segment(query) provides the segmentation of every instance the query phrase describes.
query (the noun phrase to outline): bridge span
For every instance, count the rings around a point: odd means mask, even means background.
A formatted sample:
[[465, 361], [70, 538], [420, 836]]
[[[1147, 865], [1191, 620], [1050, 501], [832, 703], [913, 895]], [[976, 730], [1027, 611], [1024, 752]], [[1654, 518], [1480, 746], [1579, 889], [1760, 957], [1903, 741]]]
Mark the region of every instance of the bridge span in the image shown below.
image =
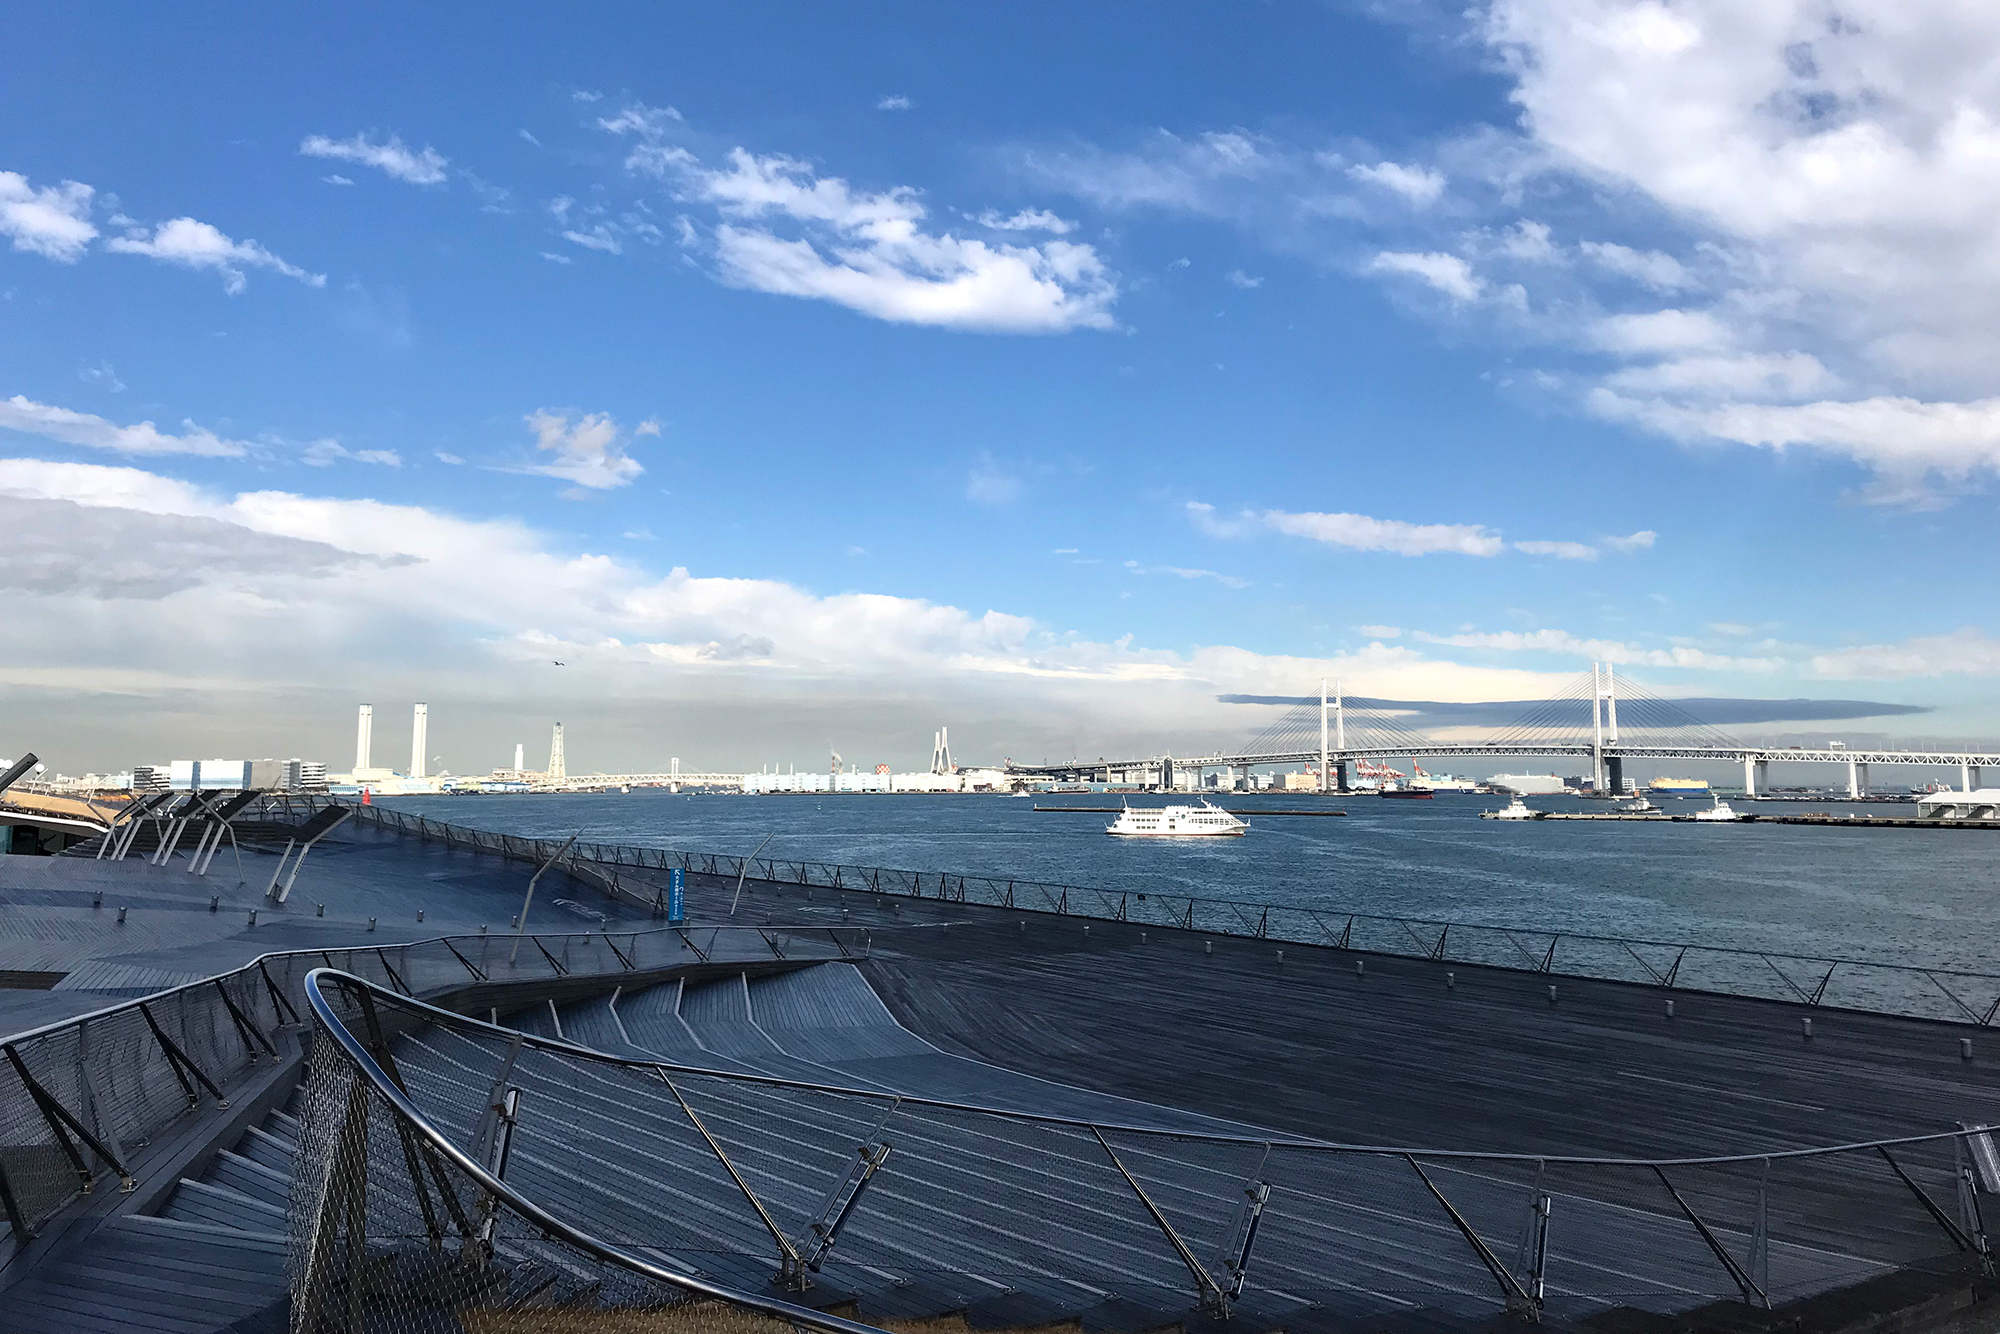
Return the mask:
[[[1315, 765], [1322, 792], [1346, 788], [1348, 765], [1406, 758], [1574, 757], [1588, 760], [1595, 790], [1623, 791], [1623, 767], [1626, 760], [1727, 761], [1742, 764], [1744, 791], [1753, 796], [1769, 789], [1771, 763], [1845, 764], [1850, 797], [1868, 795], [1870, 765], [1944, 768], [1968, 791], [1980, 787], [1983, 768], [2000, 768], [2000, 752], [1854, 747], [1836, 743], [1823, 747], [1777, 746], [1741, 741], [1693, 717], [1672, 700], [1652, 694], [1599, 663], [1562, 696], [1538, 704], [1521, 719], [1486, 739], [1437, 740], [1402, 725], [1393, 709], [1372, 701], [1357, 708], [1323, 683], [1319, 699], [1295, 706], [1285, 717], [1236, 749], [1199, 754], [1007, 764], [1008, 772], [1023, 778], [1141, 782], [1171, 787], [1176, 770], [1248, 770], [1259, 765]], [[1619, 712], [1621, 702], [1627, 711], [1621, 735]]]

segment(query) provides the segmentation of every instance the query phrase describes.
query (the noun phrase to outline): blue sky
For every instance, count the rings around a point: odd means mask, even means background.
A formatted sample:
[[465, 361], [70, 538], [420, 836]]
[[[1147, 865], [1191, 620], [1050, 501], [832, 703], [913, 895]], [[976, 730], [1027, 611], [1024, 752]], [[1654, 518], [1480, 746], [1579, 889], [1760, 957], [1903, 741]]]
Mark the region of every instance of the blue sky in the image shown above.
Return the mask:
[[1076, 7], [488, 7], [479, 18], [210, 6], [197, 24], [114, 4], [9, 17], [21, 63], [0, 97], [0, 509], [18, 540], [0, 559], [0, 608], [19, 635], [0, 688], [97, 764], [137, 747], [339, 750], [352, 700], [426, 698], [451, 760], [482, 769], [553, 715], [594, 719], [594, 759], [621, 766], [670, 748], [713, 764], [818, 756], [824, 735], [918, 760], [938, 720], [979, 748], [1031, 754], [1248, 734], [1262, 723], [1214, 696], [1309, 691], [1322, 673], [1384, 698], [1529, 698], [1606, 656], [1665, 694], [1856, 697], [1933, 705], [1936, 733], [1995, 731], [1991, 579], [1928, 571], [1982, 568], [2000, 436], [1993, 349], [1996, 20], [1921, 11], [1841, 24], [1823, 4], [1549, 0], [1077, 11]]

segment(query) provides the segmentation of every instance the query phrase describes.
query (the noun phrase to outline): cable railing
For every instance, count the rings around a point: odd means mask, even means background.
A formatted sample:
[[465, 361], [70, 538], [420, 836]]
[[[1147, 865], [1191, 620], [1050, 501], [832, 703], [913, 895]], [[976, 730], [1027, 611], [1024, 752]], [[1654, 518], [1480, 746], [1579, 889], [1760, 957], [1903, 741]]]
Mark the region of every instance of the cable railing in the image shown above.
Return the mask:
[[228, 1105], [232, 1092], [259, 1067], [280, 1060], [281, 1034], [303, 1021], [303, 978], [313, 968], [332, 967], [367, 978], [400, 995], [430, 994], [473, 985], [652, 973], [693, 964], [857, 958], [868, 954], [873, 934], [865, 928], [816, 925], [685, 925], [559, 933], [485, 932], [382, 944], [356, 944], [265, 953], [238, 968], [0, 1038], [0, 1209], [15, 1247], [29, 1239], [68, 1202], [109, 1182], [128, 1192], [136, 1186], [135, 1153], [185, 1116]]
[[[570, 869], [596, 875], [594, 882], [625, 902], [664, 912], [664, 886], [641, 877], [681, 869], [686, 875], [977, 905], [1234, 937], [1521, 971], [1557, 977], [1625, 982], [1666, 991], [1707, 992], [1988, 1027], [2000, 1022], [2000, 974], [1868, 959], [1607, 935], [1547, 928], [1503, 926], [1200, 897], [1171, 892], [1114, 890], [1027, 880], [650, 848], [578, 840], [569, 848]], [[527, 861], [546, 860], [560, 847], [559, 842], [472, 829], [402, 812], [349, 804], [363, 823], [398, 833]]]
[[[720, 1299], [773, 1315], [771, 1300], [745, 1298], [748, 1275], [810, 1302], [816, 1286], [858, 1301], [862, 1314], [956, 1301], [982, 1287], [1035, 1297], [1046, 1320], [1080, 1317], [1105, 1293], [1168, 1317], [1242, 1315], [1264, 1329], [1303, 1300], [1378, 1320], [1417, 1312], [1582, 1319], [1624, 1306], [1667, 1315], [1718, 1303], [1767, 1311], [1911, 1270], [1948, 1284], [1993, 1269], [1985, 1218], [2000, 1187], [2000, 1160], [1985, 1126], [1839, 1145], [1673, 1159], [1606, 1158], [1341, 1143], [1281, 1134], [1083, 1118], [609, 1054], [441, 1011], [362, 978], [317, 969], [305, 982], [314, 1017], [343, 1059], [316, 1061], [301, 1143], [315, 1146], [292, 1199], [294, 1329], [345, 1329], [366, 1273], [450, 1273], [421, 1289], [374, 1284], [370, 1314], [387, 1322], [417, 1302], [473, 1328], [504, 1328], [530, 1290], [555, 1329], [562, 1311], [665, 1307], [657, 1327], [672, 1328], [687, 1304]], [[604, 1328], [653, 1329], [653, 1316]]]

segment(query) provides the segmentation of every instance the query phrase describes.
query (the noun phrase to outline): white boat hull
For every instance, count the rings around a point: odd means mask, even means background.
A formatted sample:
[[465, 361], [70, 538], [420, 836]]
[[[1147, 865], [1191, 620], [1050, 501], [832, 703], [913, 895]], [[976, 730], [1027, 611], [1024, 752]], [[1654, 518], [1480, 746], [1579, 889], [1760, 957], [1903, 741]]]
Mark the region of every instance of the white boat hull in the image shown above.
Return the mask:
[[1167, 830], [1151, 831], [1107, 829], [1107, 833], [1114, 837], [1133, 838], [1166, 838], [1170, 839], [1243, 837], [1248, 831], [1247, 826], [1243, 828], [1214, 830]]

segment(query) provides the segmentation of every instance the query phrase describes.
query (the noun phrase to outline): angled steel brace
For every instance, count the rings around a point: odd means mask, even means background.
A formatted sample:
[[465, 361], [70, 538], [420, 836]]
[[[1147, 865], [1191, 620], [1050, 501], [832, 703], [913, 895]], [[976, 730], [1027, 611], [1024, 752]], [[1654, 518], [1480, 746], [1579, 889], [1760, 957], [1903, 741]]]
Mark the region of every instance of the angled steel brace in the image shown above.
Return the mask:
[[685, 929], [675, 928], [676, 933], [680, 938], [685, 946], [695, 954], [698, 960], [705, 963], [709, 961], [709, 955], [696, 944], [690, 934]]
[[388, 960], [383, 948], [379, 947], [373, 951], [394, 989], [403, 995], [409, 996], [414, 994]]
[[184, 1091], [190, 1108], [196, 1107], [200, 1101], [194, 1090], [193, 1082], [198, 1082], [215, 1100], [218, 1108], [225, 1108], [230, 1104], [219, 1088], [166, 1033], [146, 1003], [142, 1003], [137, 1007], [167, 1057], [170, 1066]]
[[1436, 1185], [1413, 1154], [1403, 1154], [1404, 1158], [1417, 1174], [1429, 1192], [1438, 1202], [1500, 1287], [1510, 1309], [1538, 1309], [1533, 1298]]
[[222, 979], [218, 976], [215, 980], [216, 990], [221, 997], [252, 1062], [256, 1061], [259, 1049], [275, 1059], [276, 1055], [275, 1047], [256, 1029], [228, 991]]
[[1231, 1248], [1226, 1243], [1221, 1265], [1229, 1274], [1228, 1295], [1233, 1300], [1241, 1296], [1247, 1280], [1247, 1266], [1261, 1222], [1261, 1216], [1270, 1199], [1272, 1188], [1264, 1173], [1270, 1154], [1270, 1145], [1266, 1143], [1255, 1174], [1243, 1190], [1244, 1200], [1239, 1205], [1230, 1235], [1237, 1238], [1237, 1243]]
[[75, 1145], [64, 1132], [66, 1128], [95, 1153], [99, 1159], [119, 1174], [122, 1193], [135, 1189], [136, 1181], [120, 1156], [114, 1153], [51, 1095], [33, 1076], [14, 1047], [6, 1046], [6, 1056], [53, 1132], [60, 1148], [78, 1175], [82, 1192], [89, 1193], [94, 1185], [93, 1175]]
[[467, 959], [452, 943], [449, 937], [442, 938], [446, 948], [468, 971], [475, 980], [483, 981], [487, 980], [486, 974]]
[[535, 944], [537, 949], [558, 975], [568, 975], [569, 969], [548, 950], [542, 943], [539, 937], [528, 937]]
[[1653, 1171], [1685, 1217], [1694, 1225], [1704, 1242], [1723, 1265], [1739, 1288], [1747, 1304], [1771, 1310], [1771, 1302], [1766, 1292], [1759, 1287], [1675, 1188], [1662, 1169], [1655, 1164]]
[[296, 1010], [280, 988], [271, 977], [264, 962], [259, 960], [258, 969], [273, 1004], [274, 1014], [282, 1014], [288, 1023], [296, 1024], [299, 1020]]
[[654, 1072], [667, 1087], [772, 1237], [780, 1253], [780, 1282], [796, 1290], [802, 1290], [809, 1285], [808, 1272], [803, 1259], [795, 1246], [779, 1227], [755, 1192], [745, 1180], [663, 1068], [654, 1067]]
[[1138, 1181], [1130, 1172], [1099, 1130], [1092, 1125], [1091, 1132], [1117, 1170], [1124, 1178], [1196, 1282], [1200, 1305], [1203, 1310], [1219, 1317], [1226, 1317], [1229, 1310], [1230, 1297], [1208, 1272]]
[[[442, 1245], [442, 1229], [435, 1221], [433, 1207], [418, 1167], [419, 1158], [428, 1170], [461, 1237], [469, 1241], [476, 1238], [476, 1228], [465, 1213], [435, 1148], [428, 1144], [418, 1145], [413, 1132], [402, 1118], [398, 1116], [397, 1125], [412, 1186], [417, 1192], [434, 1247]], [[381, 1028], [372, 992], [363, 987], [360, 992], [360, 1000], [372, 1055], [395, 1086], [407, 1096], [408, 1090]]]
[[[836, 1244], [841, 1230], [856, 1208], [868, 1185], [890, 1156], [891, 1146], [885, 1142], [862, 1145], [858, 1150], [858, 1158], [830, 1195], [821, 1215], [807, 1226], [812, 1238], [806, 1245], [805, 1262], [807, 1270], [818, 1273], [826, 1256]], [[830, 1222], [825, 1216], [830, 1212], [835, 1213]]]
[[620, 950], [608, 931], [603, 937], [606, 944], [614, 955], [618, 958], [623, 968], [629, 971], [634, 968], [633, 958]]

